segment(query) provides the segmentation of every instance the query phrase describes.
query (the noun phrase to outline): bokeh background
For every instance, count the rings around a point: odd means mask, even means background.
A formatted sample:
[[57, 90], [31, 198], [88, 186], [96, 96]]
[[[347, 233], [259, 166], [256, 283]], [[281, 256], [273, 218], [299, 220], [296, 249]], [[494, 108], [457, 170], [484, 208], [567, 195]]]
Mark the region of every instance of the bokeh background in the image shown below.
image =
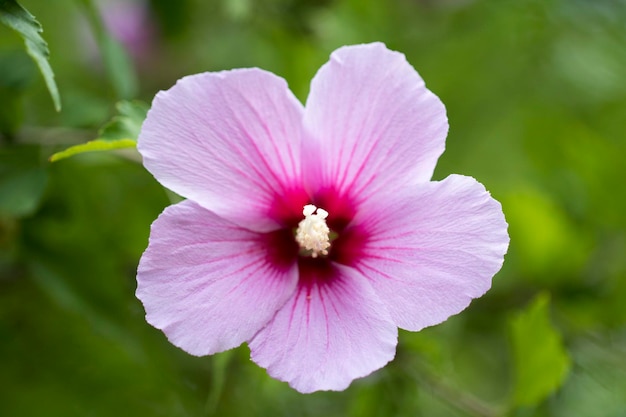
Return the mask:
[[[430, 416], [626, 416], [626, 81], [626, 3], [622, 0], [168, 0], [134, 1], [42, 0], [21, 1], [43, 26], [64, 108], [56, 113], [38, 69], [24, 51], [22, 38], [5, 26], [0, 26], [0, 415], [5, 416]], [[141, 303], [134, 297], [136, 265], [147, 244], [150, 223], [174, 199], [143, 169], [134, 151], [84, 154], [52, 163], [47, 160], [54, 152], [98, 137], [98, 129], [115, 115], [117, 101], [135, 99], [149, 103], [157, 90], [170, 88], [179, 77], [198, 72], [257, 66], [283, 76], [300, 99], [305, 101], [311, 77], [338, 46], [379, 40], [405, 55], [447, 107], [451, 129], [435, 180], [456, 172], [477, 177], [501, 203], [510, 226], [511, 245], [503, 268], [493, 280], [493, 289], [463, 312], [440, 325], [417, 333], [401, 332], [396, 361], [344, 391], [301, 395], [250, 362], [247, 346], [211, 357], [195, 358], [170, 345], [164, 336], [145, 322]]]

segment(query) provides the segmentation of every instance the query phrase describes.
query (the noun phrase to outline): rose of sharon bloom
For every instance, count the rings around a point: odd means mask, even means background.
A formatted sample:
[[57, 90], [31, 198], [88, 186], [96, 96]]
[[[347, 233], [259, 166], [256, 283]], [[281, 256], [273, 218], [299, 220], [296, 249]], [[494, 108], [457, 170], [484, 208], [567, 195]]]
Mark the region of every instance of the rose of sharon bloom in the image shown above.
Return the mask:
[[253, 361], [300, 392], [344, 389], [355, 379], [372, 373], [394, 359], [398, 328], [414, 331], [439, 323], [461, 311], [490, 288], [492, 276], [501, 268], [509, 239], [501, 205], [473, 178], [454, 174], [441, 181], [429, 181], [443, 149], [448, 127], [445, 109], [401, 53], [390, 51], [380, 43], [339, 48], [315, 75], [305, 107], [295, 98], [282, 78], [257, 68], [192, 75], [179, 80], [173, 88], [157, 94], [138, 139], [145, 166], [161, 184], [187, 199], [166, 209], [152, 225], [149, 245], [139, 263], [137, 296], [145, 306], [147, 321], [163, 332], [173, 344], [194, 355], [208, 355], [248, 343]]

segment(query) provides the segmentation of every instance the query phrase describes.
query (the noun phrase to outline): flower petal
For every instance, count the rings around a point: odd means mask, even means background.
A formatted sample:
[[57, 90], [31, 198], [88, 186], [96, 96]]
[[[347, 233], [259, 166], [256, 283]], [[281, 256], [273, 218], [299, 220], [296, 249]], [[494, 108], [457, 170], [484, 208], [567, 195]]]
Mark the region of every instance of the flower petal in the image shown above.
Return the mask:
[[285, 80], [261, 69], [242, 69], [213, 73], [203, 73], [182, 78], [171, 89], [157, 93], [139, 136], [138, 145], [145, 166], [164, 186], [212, 211], [221, 217], [255, 230], [266, 231], [276, 227], [276, 218], [272, 216], [272, 208], [277, 196], [284, 195], [300, 176], [300, 139], [302, 106], [289, 90]]
[[386, 304], [396, 324], [401, 328], [414, 331], [439, 323], [466, 308], [473, 298], [479, 297], [490, 288], [492, 276], [501, 268], [508, 245], [507, 225], [500, 204], [490, 196], [483, 186], [471, 177], [452, 175], [442, 181], [423, 184], [410, 197], [398, 199], [355, 219], [355, 223], [365, 231], [367, 237], [355, 267], [368, 277], [379, 296]]
[[330, 271], [316, 271], [305, 266], [300, 268], [300, 283], [295, 294], [276, 315], [272, 321], [249, 342], [252, 360], [266, 369], [272, 377], [288, 382], [295, 390], [305, 393], [321, 390], [343, 390], [356, 378], [363, 377], [382, 367], [394, 357], [397, 340], [397, 328], [365, 279], [353, 269], [336, 265], [329, 265]]
[[194, 355], [204, 355], [226, 350], [237, 346], [249, 339], [272, 318], [275, 313], [293, 293], [297, 282], [297, 266], [273, 264], [260, 234], [242, 228], [221, 218], [187, 199], [176, 205], [168, 207], [152, 225], [150, 243], [140, 262], [137, 276], [138, 286], [136, 295], [144, 304], [147, 321], [164, 332], [173, 344]]
[[304, 143], [304, 154], [312, 156], [303, 161], [306, 165], [304, 173], [311, 188], [331, 189], [342, 197], [347, 194], [357, 201], [386, 192], [392, 193], [409, 183], [429, 181], [438, 159], [444, 149], [448, 126], [445, 108], [441, 101], [425, 87], [423, 80], [401, 53], [388, 50], [382, 42], [381, 43], [343, 47], [332, 53], [330, 61], [321, 68], [312, 81], [310, 94], [305, 106], [304, 125], [311, 138]]

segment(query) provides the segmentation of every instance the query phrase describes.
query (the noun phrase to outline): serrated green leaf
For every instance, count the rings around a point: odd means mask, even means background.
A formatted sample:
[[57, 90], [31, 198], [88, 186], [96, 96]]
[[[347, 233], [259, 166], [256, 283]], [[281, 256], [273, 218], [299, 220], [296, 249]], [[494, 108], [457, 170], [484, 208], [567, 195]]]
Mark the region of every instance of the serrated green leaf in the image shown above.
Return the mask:
[[514, 406], [530, 406], [537, 405], [561, 386], [570, 368], [570, 359], [558, 332], [551, 324], [549, 314], [549, 294], [543, 293], [537, 296], [526, 309], [510, 320], [510, 325], [514, 359], [515, 377], [515, 386], [512, 400]]
[[0, 21], [20, 34], [25, 42], [26, 50], [37, 64], [44, 79], [49, 92], [51, 96], [56, 110], [60, 112], [61, 106], [61, 101], [57, 86], [54, 79], [54, 74], [48, 61], [49, 55], [48, 45], [40, 34], [43, 30], [41, 24], [36, 20], [34, 16], [14, 0], [0, 0]]
[[101, 151], [105, 151], [119, 149], [136, 147], [136, 141], [131, 139], [107, 140], [98, 139], [82, 144], [76, 145], [62, 151], [54, 154], [50, 157], [50, 161], [53, 162], [79, 154], [88, 152]]

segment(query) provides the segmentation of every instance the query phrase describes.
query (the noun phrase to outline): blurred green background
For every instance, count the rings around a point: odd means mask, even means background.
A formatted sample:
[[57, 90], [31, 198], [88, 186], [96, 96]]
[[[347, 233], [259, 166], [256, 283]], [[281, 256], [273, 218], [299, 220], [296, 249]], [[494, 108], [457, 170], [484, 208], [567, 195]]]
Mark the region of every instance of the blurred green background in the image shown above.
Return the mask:
[[[88, 0], [22, 0], [22, 5], [35, 15], [43, 27], [63, 105], [57, 114], [36, 65], [30, 60], [17, 33], [0, 25], [0, 416], [492, 416], [626, 416], [626, 135], [626, 3], [622, 0], [213, 0], [100, 1], [94, 9]], [[310, 80], [335, 47], [378, 40], [403, 53], [446, 105], [451, 126], [446, 149], [435, 173], [436, 180], [455, 172], [476, 177], [501, 201], [510, 226], [511, 244], [503, 269], [494, 279], [493, 289], [457, 317], [418, 333], [401, 332], [396, 361], [342, 392], [300, 395], [250, 362], [247, 346], [211, 357], [195, 358], [170, 345], [164, 336], [145, 322], [143, 308], [134, 296], [136, 263], [146, 246], [151, 222], [173, 198], [139, 165], [135, 151], [85, 154], [53, 163], [47, 161], [54, 152], [98, 137], [98, 129], [115, 115], [115, 103], [124, 98], [150, 102], [157, 90], [170, 88], [179, 77], [198, 72], [256, 66], [283, 76], [300, 99], [305, 101]]]

